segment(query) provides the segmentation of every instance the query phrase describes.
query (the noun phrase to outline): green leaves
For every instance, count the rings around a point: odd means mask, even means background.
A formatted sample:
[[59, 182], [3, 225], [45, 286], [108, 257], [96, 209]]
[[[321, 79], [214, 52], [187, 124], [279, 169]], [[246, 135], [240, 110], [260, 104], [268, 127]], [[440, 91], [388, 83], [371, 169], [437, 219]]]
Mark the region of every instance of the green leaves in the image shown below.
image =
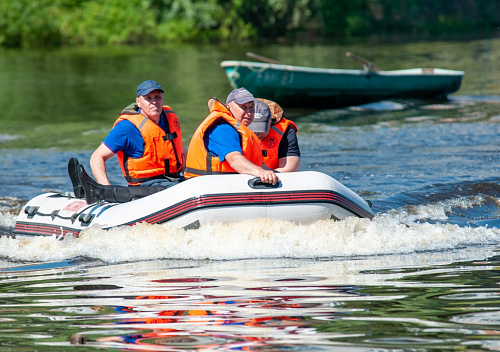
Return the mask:
[[26, 0], [19, 0], [13, 1], [9, 0], [0, 2], [0, 13], [3, 13], [0, 17], [0, 45], [7, 47], [27, 47], [51, 45], [59, 45], [61, 42], [61, 34], [59, 30], [59, 16], [60, 12], [59, 8], [60, 0], [38, 0], [34, 1]]
[[295, 34], [303, 33], [316, 38], [345, 37], [392, 33], [423, 34], [427, 35], [478, 30], [496, 30], [500, 22], [496, 14], [500, 12], [500, 2], [485, 0], [457, 2], [426, 0], [264, 0], [80, 0], [2, 0], [0, 4], [0, 47], [41, 47], [65, 45], [81, 45], [92, 46], [101, 45], [165, 43], [207, 41], [238, 41], [267, 38], [274, 39], [290, 38]]

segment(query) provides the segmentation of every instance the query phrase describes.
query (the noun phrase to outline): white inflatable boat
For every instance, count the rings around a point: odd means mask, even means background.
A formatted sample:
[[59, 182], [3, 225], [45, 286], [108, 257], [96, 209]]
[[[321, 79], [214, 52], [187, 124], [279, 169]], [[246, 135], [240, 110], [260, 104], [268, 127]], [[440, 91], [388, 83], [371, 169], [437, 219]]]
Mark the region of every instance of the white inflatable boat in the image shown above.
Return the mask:
[[264, 184], [252, 176], [239, 174], [218, 176], [212, 175], [189, 179], [173, 187], [146, 197], [124, 203], [112, 203], [102, 202], [88, 205], [84, 199], [75, 199], [72, 193], [48, 192], [31, 199], [21, 210], [15, 226], [14, 235], [63, 237], [67, 235], [78, 237], [81, 231], [91, 226], [99, 226], [105, 229], [121, 226], [128, 226], [142, 222], [154, 224], [164, 224], [185, 229], [196, 228], [204, 224], [216, 222], [234, 222], [244, 220], [262, 218], [291, 221], [295, 223], [307, 223], [327, 219], [340, 220], [350, 216], [372, 218], [374, 214], [369, 204], [355, 193], [328, 175], [312, 171], [279, 174], [280, 182], [275, 186]]

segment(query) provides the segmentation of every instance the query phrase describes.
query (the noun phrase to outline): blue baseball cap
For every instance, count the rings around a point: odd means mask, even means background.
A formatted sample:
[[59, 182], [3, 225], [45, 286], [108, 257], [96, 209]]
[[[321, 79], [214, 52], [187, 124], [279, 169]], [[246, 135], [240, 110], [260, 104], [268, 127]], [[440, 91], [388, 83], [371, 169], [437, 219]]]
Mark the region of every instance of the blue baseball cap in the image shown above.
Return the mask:
[[147, 80], [143, 82], [137, 87], [137, 98], [141, 95], [146, 95], [152, 91], [155, 90], [159, 90], [163, 93], [164, 92], [162, 88], [156, 81], [152, 80]]
[[239, 104], [242, 104], [255, 100], [254, 96], [245, 88], [241, 87], [243, 88], [236, 89], [232, 91], [231, 92], [228, 96], [226, 100], [226, 104], [228, 104], [233, 101]]

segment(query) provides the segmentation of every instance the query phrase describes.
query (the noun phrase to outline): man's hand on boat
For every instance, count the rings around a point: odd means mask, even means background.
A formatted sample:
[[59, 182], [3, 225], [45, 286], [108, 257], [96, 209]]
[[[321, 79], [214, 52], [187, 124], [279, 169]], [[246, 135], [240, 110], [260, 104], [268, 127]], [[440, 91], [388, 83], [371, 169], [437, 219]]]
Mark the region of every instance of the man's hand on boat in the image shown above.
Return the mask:
[[226, 155], [226, 159], [233, 169], [239, 173], [252, 175], [260, 178], [263, 183], [268, 183], [274, 185], [279, 182], [279, 178], [273, 170], [267, 170], [252, 163], [239, 152], [235, 151], [230, 153]]
[[255, 176], [259, 177], [263, 183], [268, 183], [274, 185], [279, 182], [279, 179], [275, 172], [270, 170], [266, 170], [262, 169], [262, 170], [263, 171], [256, 175]]

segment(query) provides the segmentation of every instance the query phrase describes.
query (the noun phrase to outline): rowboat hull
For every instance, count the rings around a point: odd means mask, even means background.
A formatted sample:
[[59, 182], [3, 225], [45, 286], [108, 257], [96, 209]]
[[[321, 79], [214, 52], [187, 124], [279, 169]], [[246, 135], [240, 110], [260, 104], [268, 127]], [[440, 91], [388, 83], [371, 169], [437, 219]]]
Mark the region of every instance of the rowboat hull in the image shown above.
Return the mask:
[[374, 215], [370, 205], [355, 193], [328, 175], [318, 172], [307, 171], [280, 174], [280, 181], [277, 187], [270, 187], [259, 182], [251, 176], [239, 174], [231, 175], [214, 175], [192, 178], [168, 189], [143, 198], [124, 203], [97, 203], [88, 205], [84, 200], [74, 198], [72, 194], [63, 194], [56, 192], [50, 192], [39, 195], [28, 202], [20, 212], [14, 230], [14, 235], [63, 237], [67, 235], [78, 237], [82, 231], [91, 226], [99, 226], [105, 229], [121, 226], [128, 226], [143, 222], [154, 224], [163, 224], [179, 228], [196, 228], [205, 224], [217, 222], [227, 223], [260, 218], [306, 223], [328, 219], [339, 220], [351, 216], [371, 219]]
[[245, 87], [255, 96], [272, 100], [284, 106], [297, 107], [338, 107], [362, 104], [386, 99], [403, 98], [423, 98], [444, 99], [447, 95], [457, 91], [460, 87], [464, 72], [437, 68], [431, 69], [416, 68], [412, 69], [375, 72], [360, 70], [326, 69], [314, 68], [244, 61], [222, 61], [221, 66], [225, 71], [230, 83], [233, 88]]

